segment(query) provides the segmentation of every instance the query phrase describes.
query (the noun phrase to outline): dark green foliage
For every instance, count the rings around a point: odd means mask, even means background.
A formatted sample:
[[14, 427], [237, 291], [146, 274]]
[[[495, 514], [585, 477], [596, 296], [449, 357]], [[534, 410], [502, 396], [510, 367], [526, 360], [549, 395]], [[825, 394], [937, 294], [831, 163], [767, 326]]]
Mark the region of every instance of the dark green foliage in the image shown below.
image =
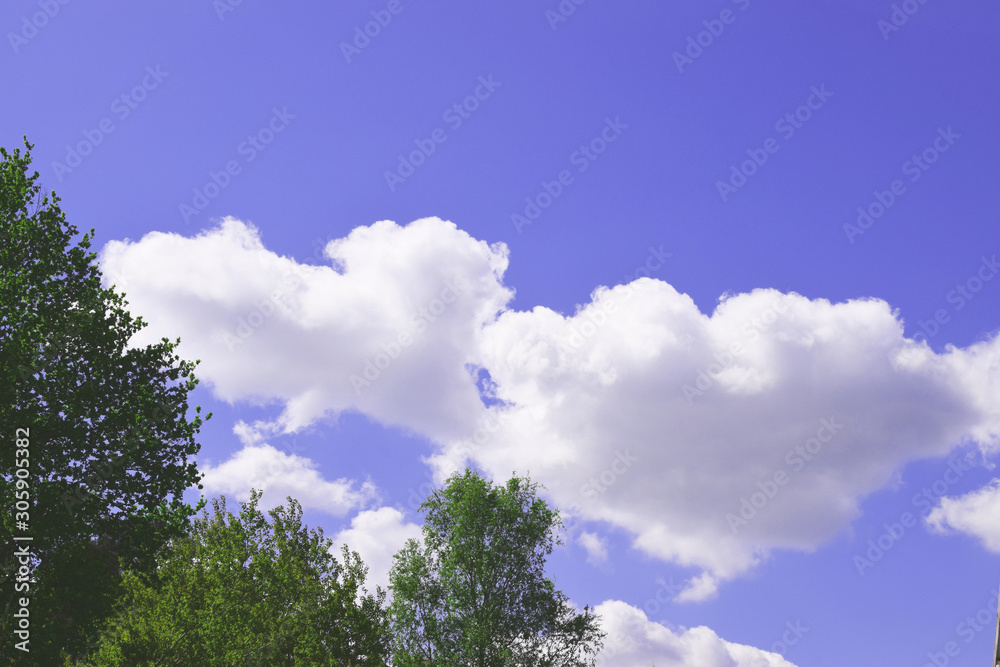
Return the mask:
[[385, 592], [379, 588], [373, 596], [363, 588], [367, 569], [356, 554], [344, 547], [342, 563], [329, 552], [332, 542], [319, 530], [311, 531], [301, 523], [301, 506], [289, 497], [288, 506], [270, 510], [271, 523], [256, 509], [260, 493], [255, 491], [238, 517], [226, 511], [225, 498], [213, 501], [214, 517], [206, 512], [194, 521], [190, 535], [173, 541], [158, 557], [156, 572], [150, 575], [127, 574], [124, 583], [126, 593], [101, 642], [100, 650], [80, 667], [137, 667], [174, 664], [179, 667], [292, 666], [350, 666], [380, 667], [386, 664], [390, 641], [384, 602]]
[[394, 664], [398, 667], [433, 665], [440, 667], [544, 667], [592, 665], [605, 637], [588, 606], [578, 615], [565, 597], [543, 573], [545, 560], [559, 541], [555, 532], [562, 526], [557, 512], [536, 496], [537, 486], [517, 476], [497, 488], [470, 469], [451, 477], [444, 488], [435, 492], [420, 507], [426, 514], [423, 547], [413, 539], [395, 556], [389, 584], [394, 597], [389, 609], [394, 628]]
[[[89, 252], [93, 230], [74, 245], [77, 228], [67, 223], [56, 195], [41, 197], [37, 172], [29, 174], [31, 145], [25, 141], [25, 152], [0, 150], [0, 421], [3, 443], [0, 447], [0, 547], [0, 612], [8, 620], [13, 612], [13, 533], [31, 535], [36, 583], [31, 590], [31, 656], [16, 652], [20, 664], [54, 665], [63, 650], [75, 655], [110, 611], [120, 578], [119, 562], [140, 570], [150, 565], [157, 549], [173, 536], [181, 535], [195, 510], [180, 500], [183, 491], [200, 480], [192, 457], [200, 449], [195, 439], [203, 419], [197, 416], [189, 422], [187, 396], [196, 385], [193, 364], [174, 355], [176, 344], [164, 339], [156, 345], [127, 349], [127, 341], [146, 324], [127, 313], [124, 296], [102, 286], [95, 253]], [[27, 531], [15, 530], [13, 473], [15, 432], [29, 429], [31, 519]], [[12, 633], [4, 632], [0, 643], [6, 656], [15, 655]]]

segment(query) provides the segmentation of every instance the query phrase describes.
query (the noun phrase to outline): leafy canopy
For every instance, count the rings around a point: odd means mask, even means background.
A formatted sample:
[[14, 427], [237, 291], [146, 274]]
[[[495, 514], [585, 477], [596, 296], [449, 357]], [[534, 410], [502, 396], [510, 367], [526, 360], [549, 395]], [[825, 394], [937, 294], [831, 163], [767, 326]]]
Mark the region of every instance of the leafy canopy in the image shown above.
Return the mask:
[[589, 606], [577, 614], [565, 595], [544, 574], [545, 559], [561, 541], [555, 532], [562, 526], [558, 513], [537, 496], [537, 485], [516, 476], [498, 488], [468, 468], [463, 474], [454, 474], [443, 489], [437, 490], [420, 506], [425, 515], [422, 545], [412, 538], [395, 557], [389, 583], [393, 596], [389, 611], [394, 628], [394, 665], [401, 667], [432, 665], [443, 667], [544, 667], [592, 665], [605, 635]]
[[169, 664], [180, 667], [285, 666], [385, 666], [390, 642], [382, 588], [369, 595], [363, 585], [367, 570], [356, 553], [343, 546], [341, 563], [329, 552], [333, 542], [302, 524], [301, 504], [289, 497], [287, 506], [269, 510], [270, 522], [257, 508], [260, 492], [255, 490], [237, 517], [226, 511], [225, 497], [212, 501], [214, 515], [210, 517], [206, 509], [193, 523], [190, 535], [173, 541], [158, 557], [156, 571], [148, 575], [127, 573], [124, 583], [125, 593], [116, 615], [106, 627], [99, 651], [78, 667], [138, 667]]
[[[155, 551], [171, 537], [181, 534], [195, 510], [181, 501], [182, 492], [200, 480], [193, 458], [201, 446], [194, 440], [203, 421], [199, 415], [188, 421], [187, 396], [197, 384], [193, 364], [174, 354], [177, 341], [130, 348], [127, 341], [146, 324], [128, 313], [123, 294], [101, 287], [101, 274], [90, 248], [93, 229], [74, 244], [77, 228], [67, 223], [55, 192], [42, 197], [37, 172], [30, 172], [32, 146], [25, 140], [25, 151], [0, 149], [0, 421], [4, 443], [14, 444], [16, 429], [28, 429], [30, 510], [27, 530], [16, 525], [13, 512], [0, 512], [0, 549], [13, 554], [15, 532], [33, 536], [30, 659], [44, 665], [55, 664], [60, 651], [77, 654], [112, 606], [120, 579], [120, 562], [139, 569], [150, 566]], [[14, 446], [0, 446], [0, 505], [14, 507]], [[3, 558], [0, 567], [0, 612], [11, 617], [15, 595], [11, 558]], [[5, 632], [0, 642], [7, 655], [15, 655], [13, 634]]]

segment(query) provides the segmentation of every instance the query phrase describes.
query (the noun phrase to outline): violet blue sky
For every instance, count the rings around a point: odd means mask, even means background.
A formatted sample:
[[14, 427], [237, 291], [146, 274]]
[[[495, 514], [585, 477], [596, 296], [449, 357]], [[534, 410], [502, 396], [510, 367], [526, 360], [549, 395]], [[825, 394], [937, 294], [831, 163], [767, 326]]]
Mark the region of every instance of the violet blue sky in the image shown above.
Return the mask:
[[474, 5], [382, 0], [284, 5], [232, 0], [104, 6], [66, 0], [11, 0], [0, 12], [4, 36], [0, 144], [12, 150], [27, 134], [45, 190], [56, 189], [70, 223], [94, 229], [105, 275], [150, 324], [147, 337], [180, 336], [185, 357], [202, 359], [195, 402], [216, 413], [201, 434], [206, 493], [243, 497], [256, 485], [272, 505], [292, 494], [304, 502], [308, 522], [360, 551], [382, 583], [393, 552], [420, 530], [416, 505], [430, 485], [468, 463], [501, 483], [516, 471], [545, 485], [545, 497], [572, 516], [549, 571], [575, 604], [597, 606], [610, 633], [602, 665], [986, 666], [993, 646], [1000, 567], [1000, 483], [993, 482], [1000, 443], [1000, 281], [997, 184], [1000, 149], [1000, 5], [986, 0], [662, 3], [555, 0]]

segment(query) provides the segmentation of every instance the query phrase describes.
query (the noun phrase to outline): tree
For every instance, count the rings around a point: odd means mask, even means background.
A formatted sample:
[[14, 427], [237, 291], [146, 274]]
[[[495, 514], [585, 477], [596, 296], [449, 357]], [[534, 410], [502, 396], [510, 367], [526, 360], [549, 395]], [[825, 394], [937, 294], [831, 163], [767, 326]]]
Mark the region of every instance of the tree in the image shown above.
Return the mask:
[[190, 535], [174, 540], [158, 554], [156, 571], [147, 575], [127, 573], [117, 615], [108, 623], [98, 651], [78, 667], [134, 667], [166, 665], [182, 667], [285, 666], [385, 666], [389, 651], [389, 632], [382, 588], [371, 596], [363, 586], [367, 570], [357, 553], [344, 548], [342, 564], [330, 552], [332, 541], [323, 537], [322, 529], [311, 531], [301, 523], [301, 505], [289, 497], [287, 506], [270, 510], [271, 523], [257, 508], [260, 492], [254, 491], [238, 517], [226, 511], [225, 497], [213, 500], [214, 517], [206, 512], [194, 521]]
[[[25, 151], [0, 149], [0, 421], [4, 446], [0, 447], [0, 549], [0, 613], [11, 619], [16, 598], [30, 598], [30, 654], [15, 650], [13, 633], [5, 632], [0, 640], [4, 653], [45, 665], [56, 664], [59, 653], [77, 654], [112, 608], [121, 577], [120, 563], [139, 569], [149, 566], [157, 549], [172, 537], [182, 534], [195, 509], [180, 500], [183, 492], [201, 479], [191, 458], [201, 448], [194, 439], [202, 424], [199, 406], [189, 421], [187, 395], [198, 385], [193, 373], [197, 362], [181, 361], [169, 339], [150, 346], [128, 348], [128, 340], [146, 324], [128, 313], [123, 294], [103, 287], [95, 253], [89, 252], [93, 229], [74, 245], [77, 228], [67, 223], [55, 192], [41, 197], [37, 171], [29, 175], [32, 145], [25, 140]], [[31, 537], [31, 590], [14, 593], [14, 535]], [[15, 442], [25, 444], [18, 459], [29, 477], [15, 480]], [[26, 510], [15, 516], [15, 491]]]
[[563, 526], [558, 513], [536, 496], [537, 485], [516, 476], [498, 488], [468, 468], [464, 473], [451, 476], [443, 489], [435, 490], [420, 508], [425, 514], [422, 545], [412, 538], [395, 557], [389, 580], [393, 598], [389, 610], [395, 638], [393, 664], [399, 667], [434, 665], [441, 667], [563, 667], [593, 664], [605, 636], [589, 606], [577, 614], [565, 595], [543, 574], [545, 559], [561, 541], [555, 532]]

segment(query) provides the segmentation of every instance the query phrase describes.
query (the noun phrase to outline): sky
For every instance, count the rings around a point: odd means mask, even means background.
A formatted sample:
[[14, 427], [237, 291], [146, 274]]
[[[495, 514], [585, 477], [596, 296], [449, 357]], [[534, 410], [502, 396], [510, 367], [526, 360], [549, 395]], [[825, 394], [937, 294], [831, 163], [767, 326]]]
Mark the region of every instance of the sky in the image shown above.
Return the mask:
[[527, 474], [565, 518], [564, 542], [548, 560], [548, 572], [576, 605], [597, 608], [608, 636], [599, 666], [985, 666], [993, 646], [1000, 567], [1000, 302], [998, 206], [1000, 6], [987, 0], [618, 2], [603, 0], [518, 0], [481, 6], [400, 0], [282, 5], [234, 0], [118, 5], [111, 12], [71, 0], [13, 0], [2, 7], [0, 144], [12, 150], [27, 135], [43, 188], [57, 191], [69, 223], [95, 232], [103, 276], [149, 324], [132, 343], [179, 337], [182, 357], [201, 360], [192, 404], [215, 413], [200, 434], [204, 493], [244, 499], [257, 487], [269, 507], [297, 497], [309, 524], [362, 553], [374, 583], [386, 584], [392, 554], [420, 531], [419, 502], [453, 472], [470, 465], [498, 483]]

